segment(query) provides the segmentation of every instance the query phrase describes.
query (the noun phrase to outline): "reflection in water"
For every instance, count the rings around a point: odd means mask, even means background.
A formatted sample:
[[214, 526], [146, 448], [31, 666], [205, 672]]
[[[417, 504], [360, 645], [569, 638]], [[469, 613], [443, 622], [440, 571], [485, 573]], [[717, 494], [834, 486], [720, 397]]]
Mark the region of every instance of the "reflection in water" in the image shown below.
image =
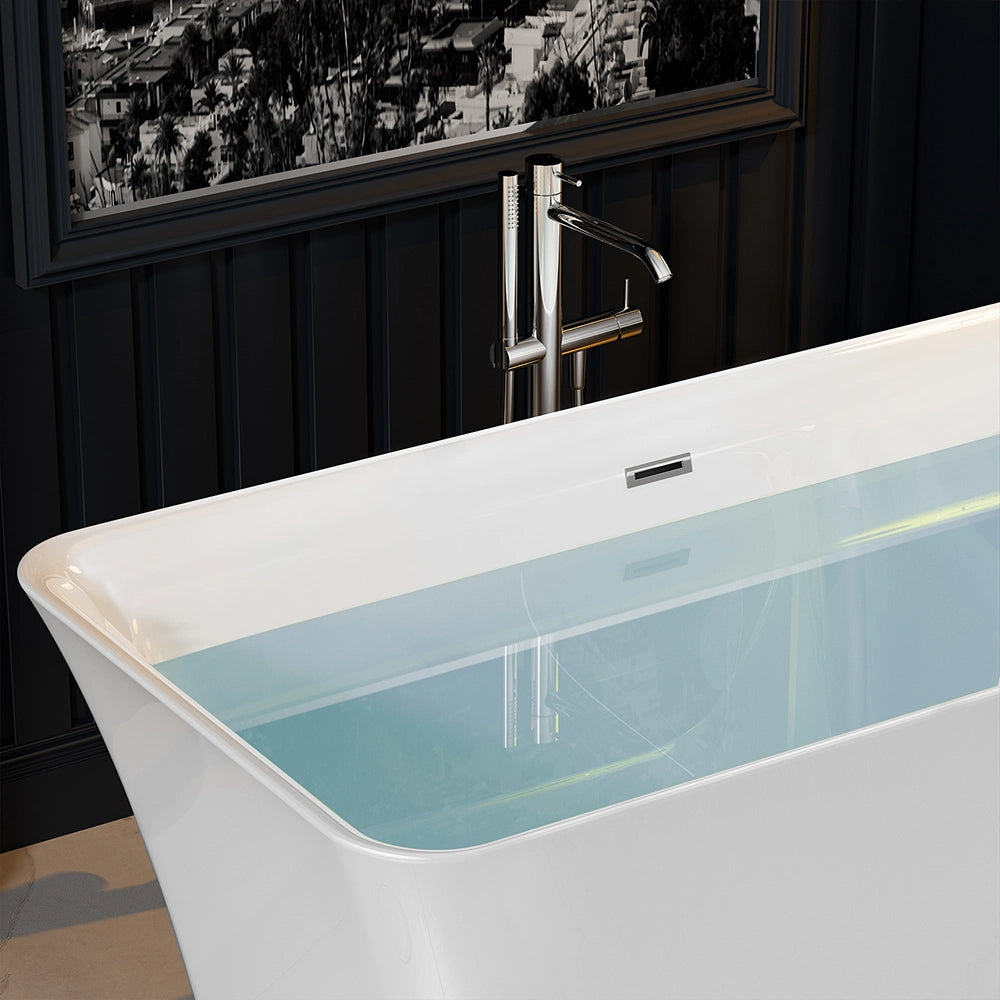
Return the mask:
[[446, 848], [482, 843], [760, 759], [995, 685], [1000, 667], [1000, 450], [991, 439], [631, 535], [256, 636], [159, 665], [161, 670], [357, 829], [376, 839], [411, 847]]

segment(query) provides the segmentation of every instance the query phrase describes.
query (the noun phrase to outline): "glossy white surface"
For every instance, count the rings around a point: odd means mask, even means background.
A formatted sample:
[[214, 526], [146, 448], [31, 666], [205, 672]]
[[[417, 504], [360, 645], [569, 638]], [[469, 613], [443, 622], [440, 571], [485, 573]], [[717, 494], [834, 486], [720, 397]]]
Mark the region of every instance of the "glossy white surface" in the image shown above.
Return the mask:
[[[364, 839], [158, 675], [151, 664], [249, 634], [971, 441], [1000, 431], [1000, 307], [992, 307], [92, 529], [49, 540], [25, 556], [18, 573], [71, 664], [119, 769], [156, 869], [197, 997], [337, 997], [997, 996], [1000, 991], [1000, 700], [995, 689], [482, 847], [435, 853], [386, 848]], [[695, 473], [626, 491], [623, 469], [690, 450]]]

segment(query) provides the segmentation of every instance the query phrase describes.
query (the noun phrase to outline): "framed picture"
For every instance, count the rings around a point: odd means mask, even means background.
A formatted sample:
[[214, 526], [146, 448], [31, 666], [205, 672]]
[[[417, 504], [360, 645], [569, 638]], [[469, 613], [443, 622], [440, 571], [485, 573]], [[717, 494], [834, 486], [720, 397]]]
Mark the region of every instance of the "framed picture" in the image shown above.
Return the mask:
[[6, 0], [0, 5], [17, 281], [29, 287], [489, 190], [501, 169], [519, 169], [530, 152], [557, 151], [572, 170], [593, 169], [641, 157], [791, 128], [802, 123], [808, 0], [399, 0], [376, 4], [366, 0]]

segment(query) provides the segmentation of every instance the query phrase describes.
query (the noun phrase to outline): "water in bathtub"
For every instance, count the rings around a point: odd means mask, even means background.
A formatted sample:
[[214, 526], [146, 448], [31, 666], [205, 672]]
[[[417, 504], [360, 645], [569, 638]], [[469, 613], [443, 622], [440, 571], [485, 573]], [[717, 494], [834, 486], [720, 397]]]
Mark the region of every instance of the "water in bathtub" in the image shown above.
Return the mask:
[[[156, 668], [357, 830], [374, 839], [406, 847], [444, 850], [481, 844], [752, 762], [996, 685], [1000, 667], [1000, 441], [992, 438], [691, 518], [238, 640], [159, 664]], [[642, 488], [663, 488], [665, 518], [669, 513], [669, 482]]]

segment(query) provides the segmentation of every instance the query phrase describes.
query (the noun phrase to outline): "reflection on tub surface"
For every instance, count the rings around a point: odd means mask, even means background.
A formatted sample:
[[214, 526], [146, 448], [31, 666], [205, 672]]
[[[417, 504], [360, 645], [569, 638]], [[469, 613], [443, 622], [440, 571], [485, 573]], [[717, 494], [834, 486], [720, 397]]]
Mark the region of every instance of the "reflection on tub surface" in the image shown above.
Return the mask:
[[[156, 668], [362, 833], [399, 846], [441, 850], [484, 843], [762, 758], [996, 685], [1000, 671], [1000, 441], [992, 438], [929, 455], [239, 640], [159, 664]], [[534, 716], [547, 713], [555, 739], [540, 740]]]

